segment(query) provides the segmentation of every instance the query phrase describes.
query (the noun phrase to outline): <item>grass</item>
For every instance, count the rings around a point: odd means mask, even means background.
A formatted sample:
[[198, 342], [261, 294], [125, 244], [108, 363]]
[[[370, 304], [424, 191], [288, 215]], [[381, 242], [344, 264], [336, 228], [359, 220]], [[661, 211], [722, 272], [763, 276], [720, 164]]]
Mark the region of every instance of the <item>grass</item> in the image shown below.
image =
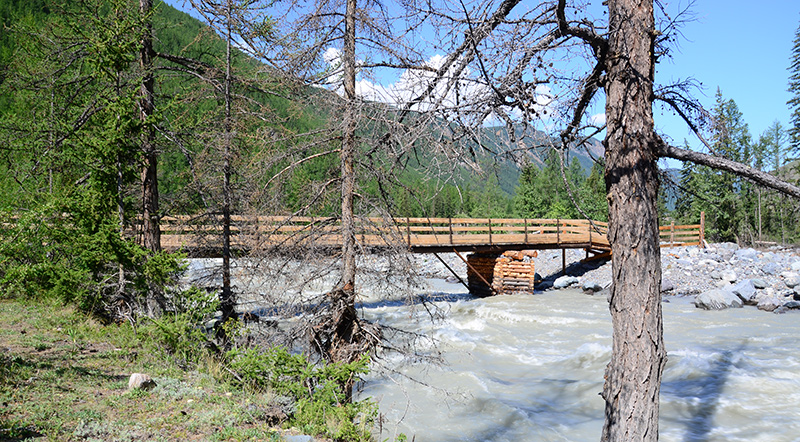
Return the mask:
[[[54, 303], [0, 299], [0, 437], [0, 441], [42, 440], [63, 441], [180, 441], [191, 440], [214, 441], [283, 441], [282, 431], [271, 427], [264, 421], [264, 411], [271, 401], [267, 393], [250, 392], [235, 388], [211, 375], [221, 368], [211, 359], [203, 361], [190, 371], [181, 370], [144, 332], [126, 324], [104, 326], [72, 308]], [[158, 385], [150, 391], [127, 391], [127, 380], [134, 372], [148, 373]]]

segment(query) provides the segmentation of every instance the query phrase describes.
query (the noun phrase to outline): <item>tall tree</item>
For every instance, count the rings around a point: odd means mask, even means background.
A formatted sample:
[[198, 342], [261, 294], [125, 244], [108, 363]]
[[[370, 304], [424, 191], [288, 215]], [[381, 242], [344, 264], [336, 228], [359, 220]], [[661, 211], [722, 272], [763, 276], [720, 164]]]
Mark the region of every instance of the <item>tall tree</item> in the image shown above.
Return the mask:
[[787, 103], [791, 111], [789, 132], [790, 140], [790, 144], [795, 153], [800, 155], [800, 25], [794, 35], [792, 53], [789, 68], [789, 78], [788, 91], [792, 96]]

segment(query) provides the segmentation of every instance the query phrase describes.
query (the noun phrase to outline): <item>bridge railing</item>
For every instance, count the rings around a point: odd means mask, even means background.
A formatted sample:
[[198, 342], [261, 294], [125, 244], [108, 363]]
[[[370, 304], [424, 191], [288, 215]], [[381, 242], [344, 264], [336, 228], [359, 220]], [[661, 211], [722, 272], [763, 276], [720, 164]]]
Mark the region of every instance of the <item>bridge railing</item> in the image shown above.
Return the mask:
[[[406, 217], [389, 220], [382, 218], [359, 218], [356, 227], [356, 238], [364, 246], [379, 247], [400, 244], [413, 248], [478, 245], [493, 246], [528, 244], [539, 247], [593, 247], [603, 249], [609, 248], [607, 237], [608, 224], [603, 222], [582, 220], [487, 218], [416, 218]], [[269, 216], [250, 217], [232, 216], [232, 246], [251, 248], [282, 246], [335, 246], [340, 244], [341, 222], [338, 218]], [[222, 230], [221, 223], [209, 216], [198, 217], [176, 216], [162, 218], [162, 245], [166, 248], [195, 247], [218, 242]]]

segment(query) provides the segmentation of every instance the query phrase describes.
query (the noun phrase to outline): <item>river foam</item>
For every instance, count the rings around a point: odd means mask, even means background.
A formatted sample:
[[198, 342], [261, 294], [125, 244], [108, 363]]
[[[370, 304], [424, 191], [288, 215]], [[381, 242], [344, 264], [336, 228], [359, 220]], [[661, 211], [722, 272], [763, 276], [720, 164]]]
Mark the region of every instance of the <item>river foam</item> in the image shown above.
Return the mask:
[[[598, 441], [603, 421], [603, 374], [611, 354], [611, 322], [604, 296], [588, 296], [573, 289], [534, 295], [501, 296], [482, 299], [460, 296], [438, 307], [447, 312], [443, 320], [432, 323], [409, 315], [407, 307], [382, 307], [380, 311], [362, 310], [366, 316], [391, 325], [423, 333], [439, 343], [424, 350], [442, 356], [445, 365], [415, 364], [395, 367], [403, 374], [389, 382], [376, 378], [367, 381], [361, 394], [377, 399], [384, 418], [382, 440], [403, 433], [417, 441]], [[800, 422], [796, 422], [796, 411], [800, 406], [800, 353], [794, 344], [800, 331], [800, 318], [796, 315], [768, 315], [752, 308], [721, 311], [698, 310], [687, 298], [672, 298], [664, 306], [665, 341], [669, 358], [662, 385], [660, 433], [661, 441], [792, 441], [800, 439]], [[452, 285], [453, 293], [461, 293], [460, 287]]]

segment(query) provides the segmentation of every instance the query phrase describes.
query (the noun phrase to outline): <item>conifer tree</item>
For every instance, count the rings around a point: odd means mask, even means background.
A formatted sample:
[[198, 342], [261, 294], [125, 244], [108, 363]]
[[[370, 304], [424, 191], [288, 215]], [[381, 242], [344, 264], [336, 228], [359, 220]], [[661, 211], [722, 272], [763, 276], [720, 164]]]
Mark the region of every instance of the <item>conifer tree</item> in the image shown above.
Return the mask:
[[800, 25], [795, 33], [789, 69], [790, 75], [788, 89], [792, 96], [787, 103], [791, 111], [789, 134], [790, 136], [790, 144], [792, 149], [795, 153], [800, 155]]

